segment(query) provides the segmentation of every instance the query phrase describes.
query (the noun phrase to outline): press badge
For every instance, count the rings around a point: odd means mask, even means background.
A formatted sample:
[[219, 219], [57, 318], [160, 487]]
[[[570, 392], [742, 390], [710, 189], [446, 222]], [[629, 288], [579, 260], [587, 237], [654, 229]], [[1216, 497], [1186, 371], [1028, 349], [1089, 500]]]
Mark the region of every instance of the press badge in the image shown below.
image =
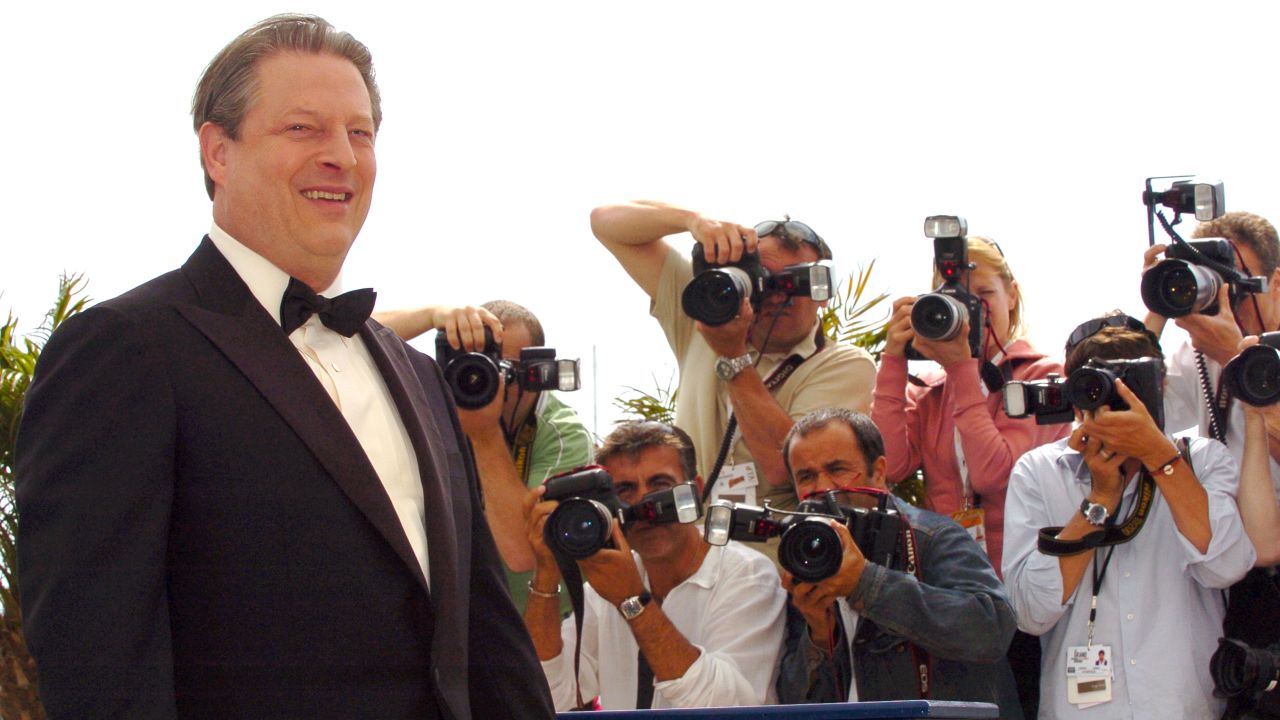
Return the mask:
[[1067, 683], [1068, 701], [1082, 710], [1112, 700], [1112, 665], [1113, 659], [1110, 645], [1093, 645], [1091, 646], [1072, 646], [1068, 648], [1067, 667]]
[[724, 499], [743, 504], [756, 505], [758, 479], [754, 463], [748, 462], [723, 467], [715, 484], [712, 499]]
[[978, 507], [959, 510], [952, 513], [951, 518], [959, 524], [978, 543], [984, 554], [988, 554], [985, 530], [985, 514], [983, 508]]

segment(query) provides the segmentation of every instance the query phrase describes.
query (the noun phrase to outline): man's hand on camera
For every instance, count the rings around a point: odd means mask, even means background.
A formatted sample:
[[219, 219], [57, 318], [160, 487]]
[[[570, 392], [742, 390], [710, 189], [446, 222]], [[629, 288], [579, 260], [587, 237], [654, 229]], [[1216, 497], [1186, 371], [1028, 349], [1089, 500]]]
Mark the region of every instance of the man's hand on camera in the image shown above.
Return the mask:
[[1090, 440], [1100, 441], [1103, 452], [1137, 459], [1149, 468], [1157, 467], [1176, 453], [1177, 448], [1158, 427], [1142, 402], [1120, 379], [1115, 382], [1116, 393], [1130, 406], [1128, 410], [1113, 410], [1104, 406], [1087, 415], [1081, 427]]
[[1175, 319], [1175, 324], [1187, 331], [1195, 348], [1222, 365], [1235, 356], [1237, 347], [1243, 337], [1230, 304], [1228, 283], [1223, 283], [1219, 289], [1218, 300], [1218, 314], [1210, 316], [1197, 313]]
[[969, 359], [972, 357], [969, 341], [970, 328], [967, 319], [961, 326], [956, 336], [948, 340], [942, 341], [932, 340], [915, 335], [913, 342], [913, 347], [926, 358], [935, 362], [941, 367], [946, 368]]
[[720, 357], [729, 358], [739, 357], [748, 351], [747, 340], [755, 318], [753, 309], [749, 301], [744, 299], [737, 317], [722, 325], [712, 326], [697, 321], [696, 328], [714, 352]]
[[472, 441], [476, 442], [483, 438], [495, 441], [501, 439], [504, 446], [506, 441], [502, 431], [500, 422], [504, 406], [505, 390], [505, 378], [499, 372], [498, 388], [494, 398], [488, 405], [474, 409], [458, 408], [459, 421], [464, 431]]
[[1166, 244], [1156, 244], [1151, 246], [1144, 252], [1142, 272], [1144, 273], [1160, 262], [1161, 256], [1168, 247]]
[[1093, 501], [1107, 506], [1110, 512], [1114, 512], [1119, 503], [1123, 490], [1123, 477], [1120, 469], [1127, 456], [1116, 451], [1104, 448], [1104, 444], [1099, 438], [1087, 434], [1083, 425], [1077, 425], [1071, 434], [1068, 443], [1069, 447], [1081, 453], [1090, 472], [1091, 480], [1090, 497]]
[[824, 647], [832, 629], [836, 598], [827, 587], [820, 584], [797, 582], [789, 571], [782, 570], [782, 586], [791, 595], [792, 603], [802, 615], [807, 623], [812, 641], [819, 647]]
[[612, 525], [612, 540], [615, 547], [601, 549], [593, 555], [578, 562], [584, 578], [600, 596], [616, 608], [626, 598], [639, 595], [645, 588], [629, 546], [617, 520], [614, 518]]
[[693, 238], [703, 244], [705, 261], [714, 264], [726, 264], [736, 262], [746, 253], [757, 252], [758, 239], [754, 229], [734, 223], [712, 220], [698, 214], [688, 229]]
[[914, 333], [910, 322], [911, 312], [916, 299], [913, 295], [895, 299], [892, 306], [892, 313], [887, 328], [886, 343], [883, 350], [883, 354], [893, 357], [905, 357], [905, 345], [914, 339]]
[[533, 550], [535, 558], [535, 576], [541, 582], [549, 585], [560, 582], [560, 572], [554, 556], [544, 540], [544, 528], [548, 515], [559, 505], [558, 500], [542, 501], [546, 486], [538, 486], [529, 492], [523, 504], [528, 542]]
[[829, 596], [832, 600], [851, 595], [858, 584], [867, 561], [853, 540], [846, 525], [839, 521], [833, 519], [828, 521], [840, 539], [842, 552], [841, 563], [835, 574], [816, 583], [796, 583], [797, 586], [812, 585], [821, 589], [822, 595]]
[[451, 347], [476, 352], [483, 351], [485, 342], [484, 327], [490, 328], [495, 342], [501, 344], [503, 328], [499, 319], [485, 308], [468, 306], [457, 307], [439, 306], [435, 309], [434, 325], [445, 334]]

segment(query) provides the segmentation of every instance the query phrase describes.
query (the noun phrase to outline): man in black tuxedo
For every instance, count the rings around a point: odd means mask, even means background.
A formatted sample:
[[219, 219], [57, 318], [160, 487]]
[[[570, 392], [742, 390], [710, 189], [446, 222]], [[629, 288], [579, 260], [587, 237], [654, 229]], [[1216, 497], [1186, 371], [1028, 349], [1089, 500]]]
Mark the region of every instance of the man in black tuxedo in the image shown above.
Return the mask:
[[184, 266], [70, 319], [49, 341], [36, 371], [18, 440], [19, 575], [27, 638], [38, 665], [42, 695], [51, 718], [471, 718], [551, 716], [550, 699], [528, 637], [511, 604], [483, 512], [474, 465], [436, 364], [369, 319], [373, 291], [357, 291], [331, 302], [345, 256], [367, 216], [375, 175], [374, 140], [381, 116], [368, 49], [317, 17], [276, 16], [245, 32], [214, 58], [196, 90], [193, 113], [213, 209], [214, 227]]

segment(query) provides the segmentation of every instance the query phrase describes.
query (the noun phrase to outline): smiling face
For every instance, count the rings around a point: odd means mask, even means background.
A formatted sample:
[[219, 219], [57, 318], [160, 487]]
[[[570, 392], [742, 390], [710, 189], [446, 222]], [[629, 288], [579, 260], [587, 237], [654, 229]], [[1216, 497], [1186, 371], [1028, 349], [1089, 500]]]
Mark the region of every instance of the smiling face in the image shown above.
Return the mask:
[[[651, 446], [641, 449], [637, 454], [617, 453], [604, 460], [603, 464], [613, 478], [615, 492], [624, 503], [633, 504], [649, 493], [669, 489], [685, 481], [679, 452], [675, 448], [664, 446]], [[625, 531], [628, 542], [646, 563], [677, 560], [688, 552], [692, 543], [701, 542], [695, 526], [672, 523], [653, 525], [643, 521], [628, 524]]]
[[[787, 303], [788, 297], [780, 292], [765, 293], [750, 332], [750, 340], [754, 347], [765, 352], [782, 352], [788, 350], [806, 337], [814, 333], [817, 320], [817, 312], [825, 303], [816, 302], [807, 297], [794, 297]], [[775, 236], [767, 236], [759, 239], [758, 249], [762, 265], [771, 273], [777, 273], [787, 266], [820, 260], [817, 251], [810, 245], [803, 243], [797, 251], [790, 251], [784, 248]]]
[[200, 130], [202, 152], [209, 175], [215, 183], [214, 218], [222, 229], [285, 271], [321, 291], [333, 282], [369, 211], [376, 172], [374, 125], [369, 91], [354, 64], [336, 55], [282, 52], [261, 59], [256, 66], [257, 93], [241, 125], [239, 139], [231, 139], [221, 127], [207, 122]]

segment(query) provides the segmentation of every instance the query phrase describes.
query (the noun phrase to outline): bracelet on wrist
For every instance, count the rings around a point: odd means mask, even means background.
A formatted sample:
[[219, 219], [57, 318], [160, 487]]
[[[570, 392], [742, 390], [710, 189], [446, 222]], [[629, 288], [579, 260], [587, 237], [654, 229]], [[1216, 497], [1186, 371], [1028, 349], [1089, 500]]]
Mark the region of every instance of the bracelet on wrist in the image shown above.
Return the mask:
[[1184, 459], [1179, 449], [1172, 458], [1165, 462], [1158, 465], [1154, 468], [1148, 468], [1148, 472], [1153, 475], [1171, 475], [1174, 470], [1174, 466], [1180, 461]]
[[530, 595], [537, 597], [548, 599], [558, 599], [562, 588], [558, 582], [554, 592], [544, 592], [537, 589], [533, 586], [532, 579], [527, 582], [527, 587]]

